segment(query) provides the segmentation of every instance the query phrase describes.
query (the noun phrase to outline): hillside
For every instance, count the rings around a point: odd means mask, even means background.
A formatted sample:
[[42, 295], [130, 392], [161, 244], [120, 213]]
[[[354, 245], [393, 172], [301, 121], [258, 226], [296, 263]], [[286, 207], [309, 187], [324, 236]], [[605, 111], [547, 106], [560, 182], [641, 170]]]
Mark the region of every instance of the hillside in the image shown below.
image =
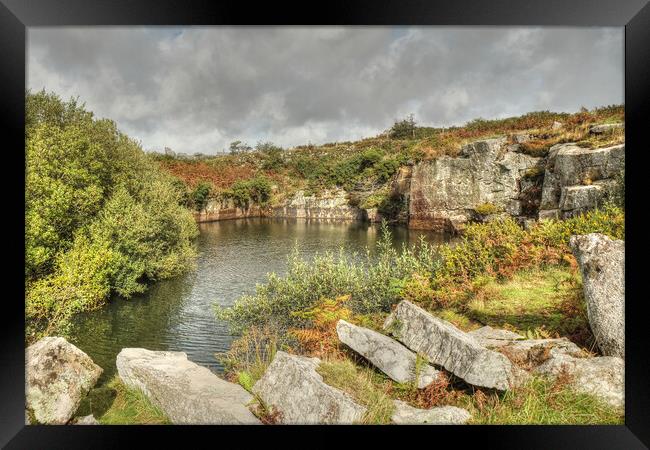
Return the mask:
[[[254, 149], [236, 141], [228, 155], [185, 157], [161, 154], [153, 154], [160, 166], [184, 182], [187, 205], [198, 211], [206, 208], [211, 198], [221, 202], [217, 209], [235, 211], [238, 207], [243, 211], [217, 215], [203, 214], [207, 219], [216, 217], [229, 218], [263, 214], [258, 211], [247, 212], [250, 207], [280, 207], [295, 206], [293, 198], [299, 190], [306, 198], [336, 197], [337, 208], [345, 205], [366, 210], [376, 209], [381, 217], [390, 221], [407, 222], [405, 210], [408, 206], [400, 192], [396, 192], [395, 181], [400, 182], [398, 172], [444, 156], [459, 157], [464, 147], [470, 143], [503, 136], [515, 153], [536, 158], [545, 158], [553, 145], [574, 142], [577, 146], [591, 149], [608, 147], [624, 142], [624, 128], [615, 128], [602, 133], [589, 132], [594, 125], [624, 122], [624, 107], [619, 105], [581, 111], [576, 113], [531, 112], [522, 116], [496, 120], [476, 119], [460, 127], [438, 128], [417, 126], [411, 117], [397, 123], [385, 133], [358, 141], [329, 143], [318, 146], [311, 145], [282, 149], [270, 143], [259, 143]], [[545, 170], [539, 163], [526, 175], [531, 179]], [[345, 212], [341, 218], [356, 218], [356, 213]]]

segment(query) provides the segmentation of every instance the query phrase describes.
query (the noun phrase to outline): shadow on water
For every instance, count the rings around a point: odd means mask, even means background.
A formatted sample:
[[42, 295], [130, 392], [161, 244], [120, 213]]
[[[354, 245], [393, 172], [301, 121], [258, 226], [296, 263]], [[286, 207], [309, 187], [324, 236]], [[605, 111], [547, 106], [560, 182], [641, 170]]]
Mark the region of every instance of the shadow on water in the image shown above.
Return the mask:
[[[115, 357], [123, 347], [141, 347], [153, 350], [185, 351], [190, 359], [219, 373], [223, 368], [215, 359], [214, 354], [228, 350], [233, 340], [225, 324], [214, 319], [213, 304], [230, 305], [243, 294], [253, 292], [256, 284], [265, 282], [267, 273], [285, 274], [287, 266], [287, 257], [297, 244], [303, 256], [309, 258], [326, 251], [338, 252], [341, 247], [348, 254], [358, 253], [363, 255], [367, 247], [373, 250], [380, 235], [380, 226], [357, 222], [315, 221], [283, 219], [242, 219], [228, 221], [200, 224], [200, 235], [197, 240], [198, 255], [196, 268], [184, 276], [155, 283], [142, 295], [129, 299], [115, 298], [102, 310], [80, 315], [74, 323], [71, 341], [88, 354], [104, 369], [101, 382], [107, 381], [115, 372]], [[448, 237], [433, 233], [394, 227], [392, 231], [394, 245], [399, 248], [405, 243], [416, 243], [422, 234], [431, 244], [448, 242]]]

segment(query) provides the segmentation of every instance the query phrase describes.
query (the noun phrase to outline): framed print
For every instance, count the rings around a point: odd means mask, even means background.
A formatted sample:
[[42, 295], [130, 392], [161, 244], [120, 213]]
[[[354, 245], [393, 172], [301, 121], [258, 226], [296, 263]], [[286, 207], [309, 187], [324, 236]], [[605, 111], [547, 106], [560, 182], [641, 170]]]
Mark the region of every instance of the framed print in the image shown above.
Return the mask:
[[0, 9], [7, 210], [24, 241], [10, 237], [5, 281], [16, 290], [4, 301], [2, 443], [7, 448], [91, 448], [130, 444], [135, 436], [159, 439], [249, 439], [251, 431], [266, 440], [319, 433], [335, 445], [343, 439], [404, 433], [424, 439], [469, 438], [507, 448], [648, 448], [648, 369], [644, 330], [642, 196], [650, 72], [650, 6], [643, 0], [614, 4], [602, 1], [393, 2], [329, 4], [310, 14], [287, 5], [158, 1], [1, 1]]

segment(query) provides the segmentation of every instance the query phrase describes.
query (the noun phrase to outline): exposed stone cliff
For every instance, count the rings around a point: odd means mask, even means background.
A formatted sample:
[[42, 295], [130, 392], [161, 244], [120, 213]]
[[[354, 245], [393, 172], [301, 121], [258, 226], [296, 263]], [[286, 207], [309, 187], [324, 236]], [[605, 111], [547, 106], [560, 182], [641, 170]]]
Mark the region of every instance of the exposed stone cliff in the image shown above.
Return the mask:
[[515, 152], [504, 137], [474, 142], [463, 147], [458, 157], [447, 156], [415, 165], [412, 172], [409, 191], [408, 222], [410, 228], [432, 229], [442, 231], [457, 231], [463, 224], [477, 217], [476, 208], [482, 205], [491, 205], [495, 212], [506, 212], [514, 216], [522, 215], [521, 182], [527, 172], [541, 164], [541, 159]]
[[279, 205], [238, 207], [230, 198], [211, 199], [203, 210], [194, 214], [198, 222], [251, 217], [269, 217], [288, 218], [380, 221], [384, 218], [407, 224], [411, 228], [450, 232], [459, 232], [467, 222], [489, 220], [494, 217], [508, 215], [521, 219], [567, 218], [599, 205], [616, 190], [624, 167], [625, 155], [625, 144], [600, 149], [587, 149], [572, 143], [554, 145], [545, 158], [530, 156], [520, 151], [521, 142], [525, 142], [528, 135], [520, 134], [514, 136], [480, 140], [465, 145], [457, 157], [445, 156], [400, 168], [393, 178], [383, 189], [387, 189], [390, 208], [389, 218], [384, 215], [386, 211], [376, 207], [365, 209], [351, 204], [350, 195], [342, 189], [327, 190], [308, 197], [302, 190], [297, 192]]

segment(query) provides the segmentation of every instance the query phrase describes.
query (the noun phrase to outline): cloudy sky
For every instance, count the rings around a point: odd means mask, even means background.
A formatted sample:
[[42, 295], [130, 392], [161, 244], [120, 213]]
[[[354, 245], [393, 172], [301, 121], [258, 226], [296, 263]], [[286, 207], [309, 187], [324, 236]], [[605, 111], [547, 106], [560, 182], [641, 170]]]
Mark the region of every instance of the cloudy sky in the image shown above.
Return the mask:
[[241, 140], [253, 145], [259, 141], [270, 141], [283, 146], [349, 140], [375, 135], [391, 126], [393, 121], [413, 112], [418, 123], [435, 126], [460, 125], [473, 118], [500, 118], [537, 110], [570, 111], [623, 102], [624, 37], [622, 28], [380, 27], [82, 27], [78, 28], [28, 28], [28, 88], [54, 91], [64, 98], [77, 97], [99, 116], [114, 119], [122, 131], [141, 141], [146, 150], [159, 150], [166, 146], [185, 153], [215, 153], [227, 148], [230, 141]]

